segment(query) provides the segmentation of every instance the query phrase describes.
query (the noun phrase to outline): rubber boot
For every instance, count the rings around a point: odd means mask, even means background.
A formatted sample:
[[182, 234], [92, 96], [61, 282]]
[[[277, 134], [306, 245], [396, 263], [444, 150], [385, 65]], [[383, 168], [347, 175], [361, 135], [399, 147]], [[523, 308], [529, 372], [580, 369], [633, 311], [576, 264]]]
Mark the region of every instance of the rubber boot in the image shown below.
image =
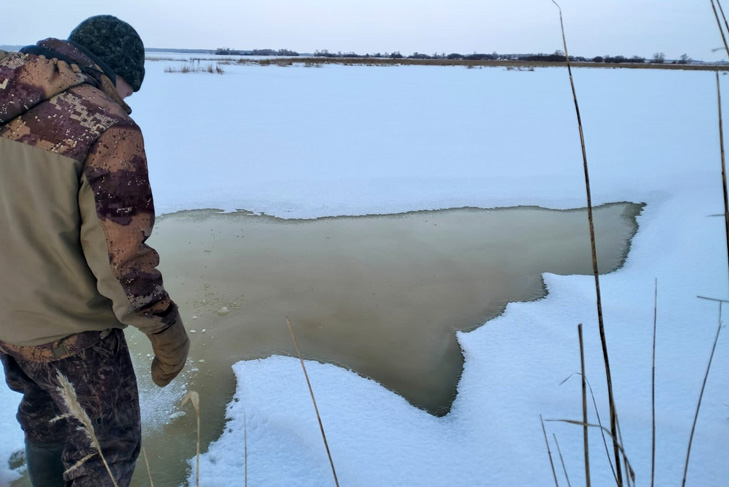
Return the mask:
[[64, 487], [65, 483], [63, 479], [64, 466], [62, 462], [62, 455], [65, 443], [39, 444], [31, 442], [26, 439], [25, 444], [27, 470], [33, 487]]

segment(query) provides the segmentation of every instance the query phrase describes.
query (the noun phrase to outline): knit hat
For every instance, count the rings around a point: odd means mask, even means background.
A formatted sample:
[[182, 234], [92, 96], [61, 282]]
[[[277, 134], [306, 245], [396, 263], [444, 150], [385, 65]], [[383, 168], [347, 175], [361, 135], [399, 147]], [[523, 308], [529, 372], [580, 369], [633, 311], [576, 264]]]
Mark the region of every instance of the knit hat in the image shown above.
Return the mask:
[[131, 25], [111, 15], [99, 15], [87, 19], [77, 26], [71, 33], [68, 40], [84, 48], [103, 62], [130, 85], [135, 92], [139, 91], [145, 74], [144, 63], [144, 45], [139, 35]]

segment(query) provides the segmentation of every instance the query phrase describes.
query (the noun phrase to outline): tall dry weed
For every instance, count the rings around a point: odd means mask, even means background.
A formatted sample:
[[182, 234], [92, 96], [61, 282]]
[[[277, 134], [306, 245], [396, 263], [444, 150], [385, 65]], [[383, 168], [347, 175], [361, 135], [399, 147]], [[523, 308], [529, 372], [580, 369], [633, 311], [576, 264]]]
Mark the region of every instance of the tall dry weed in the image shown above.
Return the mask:
[[119, 487], [103, 454], [98, 440], [95, 434], [92, 422], [87, 413], [79, 403], [75, 389], [68, 379], [59, 371], [57, 371], [57, 379], [60, 385], [58, 389], [66, 407], [69, 412], [61, 417], [71, 417], [75, 419], [80, 423], [79, 430], [85, 433], [90, 442], [92, 447], [96, 449], [96, 453], [91, 453], [69, 468], [67, 472], [74, 470], [82, 465], [98, 453], [115, 487]]
[[188, 401], [192, 403], [194, 409], [196, 414], [197, 424], [197, 431], [196, 454], [196, 487], [199, 487], [199, 477], [200, 441], [200, 417], [199, 398], [199, 394], [195, 391], [189, 391], [182, 401], [181, 406], [184, 406]]
[[613, 391], [611, 370], [603, 316], [600, 282], [597, 260], [596, 242], [593, 217], [589, 168], [583, 127], [577, 94], [571, 68], [561, 7], [556, 1], [552, 0], [559, 10], [559, 16], [565, 56], [578, 125], [581, 146], [587, 203], [593, 271], [595, 282], [598, 323], [599, 331], [603, 354], [607, 387], [610, 415], [610, 429], [613, 442], [613, 452], [615, 463], [617, 486], [622, 487], [623, 483], [620, 459], [621, 446], [619, 442], [617, 414]]
[[152, 478], [151, 471], [148, 459], [146, 452], [146, 448], [142, 447], [142, 451], [146, 466], [149, 478], [150, 483], [150, 487], [154, 487], [153, 479]]
[[333, 474], [336, 486], [339, 487], [338, 479], [329, 447], [323, 425], [314, 394], [299, 347], [292, 327], [289, 318], [286, 316], [286, 322], [294, 345], [304, 373], [319, 424], [322, 436]]

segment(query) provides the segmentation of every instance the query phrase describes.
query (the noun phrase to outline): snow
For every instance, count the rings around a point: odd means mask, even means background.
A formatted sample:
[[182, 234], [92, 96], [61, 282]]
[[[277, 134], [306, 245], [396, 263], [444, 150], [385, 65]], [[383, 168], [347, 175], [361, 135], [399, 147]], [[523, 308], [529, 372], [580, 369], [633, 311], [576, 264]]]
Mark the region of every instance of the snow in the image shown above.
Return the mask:
[[[468, 206], [487, 208], [520, 205], [568, 208], [585, 207], [584, 175], [573, 103], [566, 70], [554, 68], [518, 72], [497, 68], [323, 66], [319, 68], [292, 67], [224, 66], [225, 74], [165, 74], [162, 61], [149, 63], [144, 89], [129, 100], [145, 135], [156, 205], [160, 213], [197, 208], [243, 209], [288, 218], [373, 214]], [[656, 485], [677, 485], [681, 478], [694, 411], [718, 323], [718, 304], [697, 297], [727, 298], [727, 262], [723, 212], [714, 73], [703, 72], [582, 69], [574, 71], [586, 136], [594, 204], [619, 201], [646, 202], [625, 267], [600, 279], [614, 389], [625, 447], [640, 486], [650, 483], [651, 401], [650, 393], [654, 286], [659, 283], [656, 380], [657, 424]], [[549, 295], [538, 302], [510, 304], [503, 315], [458, 338], [466, 359], [453, 410], [443, 418], [432, 417], [376, 383], [334, 365], [306, 362], [340, 483], [349, 486], [479, 486], [550, 486], [553, 480], [539, 419], [581, 419], [580, 380], [572, 374], [580, 370], [577, 324], [584, 324], [586, 367], [604, 425], [609, 419], [592, 277], [544, 275]], [[333, 485], [333, 478], [299, 360], [276, 356], [234, 365], [238, 389], [229, 406], [226, 432], [201, 456], [201, 486], [243, 485], [246, 437], [249, 485]], [[729, 373], [729, 352], [725, 334], [720, 336], [693, 443], [688, 485], [721, 487], [729, 477]], [[547, 421], [547, 435], [556, 434], [572, 482], [583, 483], [581, 427]], [[0, 387], [0, 459], [22, 447], [22, 437], [13, 417], [19, 395]], [[610, 486], [612, 477], [598, 433], [591, 431], [592, 485]], [[0, 485], [18, 474], [0, 464]], [[564, 484], [554, 442], [551, 449]]]

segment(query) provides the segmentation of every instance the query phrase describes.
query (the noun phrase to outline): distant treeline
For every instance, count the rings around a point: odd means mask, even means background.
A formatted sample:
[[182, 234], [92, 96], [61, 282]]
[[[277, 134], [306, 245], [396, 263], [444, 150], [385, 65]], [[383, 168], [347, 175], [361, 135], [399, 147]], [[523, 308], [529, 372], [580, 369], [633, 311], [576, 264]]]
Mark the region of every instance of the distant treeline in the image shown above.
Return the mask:
[[[485, 53], [462, 54], [458, 53], [435, 53], [431, 55], [416, 52], [408, 56], [403, 55], [398, 51], [381, 53], [363, 54], [352, 52], [331, 52], [325, 49], [315, 51], [313, 57], [338, 58], [378, 58], [401, 59], [439, 59], [480, 61], [485, 60], [527, 61], [558, 62], [565, 62], [565, 53], [558, 50], [551, 54], [501, 54], [494, 52], [489, 54]], [[570, 62], [617, 63], [654, 63], [661, 64], [669, 62], [673, 64], [689, 64], [692, 60], [687, 54], [683, 54], [678, 60], [667, 61], [664, 53], [660, 52], [655, 54], [650, 58], [635, 56], [629, 58], [621, 55], [613, 56], [609, 55], [590, 58], [579, 56], [569, 56]], [[285, 49], [260, 49], [245, 51], [226, 48], [219, 48], [214, 53], [220, 55], [243, 55], [295, 57], [301, 55], [297, 52]]]
[[285, 49], [273, 50], [275, 49], [262, 49], [246, 50], [246, 51], [227, 48], [218, 48], [215, 52], [216, 55], [240, 55], [263, 56], [278, 56], [295, 57], [300, 55], [297, 52]]
[[[398, 51], [390, 53], [379, 53], [361, 55], [353, 52], [333, 53], [326, 50], [314, 52], [314, 57], [347, 58], [367, 58], [371, 57], [397, 59], [438, 59], [461, 60], [472, 60], [476, 61], [487, 60], [539, 61], [546, 62], [565, 62], [565, 54], [561, 51], [556, 51], [551, 54], [501, 54], [494, 52], [490, 54], [484, 53], [463, 54], [457, 53], [437, 53], [430, 55], [417, 52], [405, 57]], [[621, 55], [615, 56], [606, 55], [589, 58], [578, 56], [569, 56], [571, 62], [620, 63], [663, 63], [667, 62], [663, 53], [656, 53], [652, 58], [648, 59], [638, 56], [634, 56], [630, 58]], [[686, 64], [692, 61], [688, 55], [684, 54], [677, 60], [671, 62], [675, 64]]]

